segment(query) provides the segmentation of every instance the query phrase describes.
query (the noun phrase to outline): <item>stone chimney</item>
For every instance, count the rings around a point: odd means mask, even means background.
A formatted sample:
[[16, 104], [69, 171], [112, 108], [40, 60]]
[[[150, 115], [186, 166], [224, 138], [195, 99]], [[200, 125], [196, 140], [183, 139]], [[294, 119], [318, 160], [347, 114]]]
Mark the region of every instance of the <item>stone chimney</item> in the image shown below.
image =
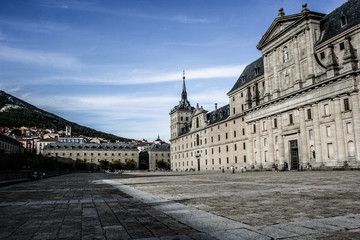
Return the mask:
[[217, 110], [217, 103], [215, 103], [215, 110]]

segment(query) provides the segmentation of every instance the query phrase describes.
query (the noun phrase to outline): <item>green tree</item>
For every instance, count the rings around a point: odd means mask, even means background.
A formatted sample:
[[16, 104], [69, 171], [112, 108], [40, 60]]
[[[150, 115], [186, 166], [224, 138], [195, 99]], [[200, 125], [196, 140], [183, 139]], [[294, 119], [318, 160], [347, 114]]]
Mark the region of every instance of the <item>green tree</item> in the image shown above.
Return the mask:
[[118, 160], [114, 160], [111, 164], [111, 168], [115, 170], [120, 170], [124, 169], [124, 164], [122, 163]]
[[125, 165], [127, 170], [135, 170], [136, 168], [136, 162], [133, 160], [125, 160]]
[[100, 160], [99, 163], [100, 168], [104, 170], [107, 170], [109, 167], [109, 162], [105, 160]]
[[165, 160], [156, 160], [156, 168], [161, 169], [168, 170], [170, 169], [170, 165], [169, 163], [164, 161]]
[[78, 159], [77, 159], [75, 163], [75, 166], [76, 170], [84, 170], [86, 169], [86, 165], [85, 161]]

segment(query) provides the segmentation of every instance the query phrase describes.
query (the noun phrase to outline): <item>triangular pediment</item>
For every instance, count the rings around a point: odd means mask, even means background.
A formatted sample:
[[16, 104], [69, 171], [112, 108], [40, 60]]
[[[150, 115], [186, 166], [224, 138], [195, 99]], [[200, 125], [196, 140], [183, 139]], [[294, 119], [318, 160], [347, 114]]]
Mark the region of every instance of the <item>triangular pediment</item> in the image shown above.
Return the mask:
[[284, 33], [289, 29], [295, 25], [302, 19], [304, 15], [302, 14], [293, 14], [295, 15], [284, 16], [276, 18], [263, 36], [259, 43], [258, 43], [257, 47], [260, 51], [263, 47], [263, 46], [270, 42], [278, 36]]
[[193, 116], [196, 116], [200, 114], [205, 114], [208, 112], [201, 107], [201, 108], [196, 107], [198, 108], [195, 108], [194, 113], [193, 111]]

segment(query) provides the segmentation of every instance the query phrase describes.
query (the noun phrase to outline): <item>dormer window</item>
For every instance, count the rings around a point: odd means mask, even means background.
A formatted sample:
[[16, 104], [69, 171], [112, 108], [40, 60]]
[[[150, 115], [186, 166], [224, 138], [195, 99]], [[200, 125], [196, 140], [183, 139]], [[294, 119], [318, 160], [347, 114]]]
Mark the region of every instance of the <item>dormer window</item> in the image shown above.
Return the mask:
[[255, 75], [258, 75], [260, 72], [260, 67], [255, 67]]
[[340, 18], [341, 23], [341, 27], [343, 27], [347, 25], [347, 19], [346, 15], [342, 15]]
[[246, 79], [246, 76], [242, 75], [241, 77], [242, 81], [242, 83], [244, 83]]

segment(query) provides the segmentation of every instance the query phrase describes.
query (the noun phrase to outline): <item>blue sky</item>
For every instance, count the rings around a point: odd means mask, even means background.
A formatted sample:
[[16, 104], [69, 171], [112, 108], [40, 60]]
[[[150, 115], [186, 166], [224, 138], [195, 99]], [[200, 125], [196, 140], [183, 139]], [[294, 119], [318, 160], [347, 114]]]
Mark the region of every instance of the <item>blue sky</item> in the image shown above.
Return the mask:
[[[182, 88], [182, 73], [185, 68], [188, 98], [193, 107], [197, 103], [210, 111], [214, 109], [214, 102], [221, 106], [228, 103], [227, 93], [232, 87], [245, 66], [262, 55], [256, 48], [257, 43], [277, 16], [279, 7], [283, 7], [286, 15], [301, 12], [303, 0], [255, 0], [251, 1], [231, 0], [110, 0], [103, 1], [69, 0], [0, 0], [0, 89], [43, 109], [80, 124], [124, 137], [153, 141], [158, 135], [167, 142], [170, 135], [169, 111], [179, 102]], [[344, 0], [307, 0], [309, 10], [318, 12], [328, 13], [346, 1]]]

